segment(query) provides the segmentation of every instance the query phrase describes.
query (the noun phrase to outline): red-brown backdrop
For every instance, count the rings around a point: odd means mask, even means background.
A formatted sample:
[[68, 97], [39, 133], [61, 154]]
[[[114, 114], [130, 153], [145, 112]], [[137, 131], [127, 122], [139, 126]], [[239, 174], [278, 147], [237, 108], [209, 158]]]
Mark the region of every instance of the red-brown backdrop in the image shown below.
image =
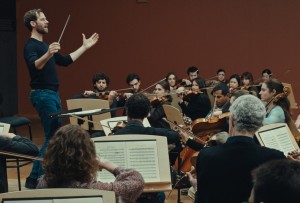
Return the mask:
[[[297, 91], [300, 87], [299, 79], [300, 55], [300, 1], [296, 0], [176, 0], [148, 0], [148, 3], [139, 4], [134, 0], [87, 0], [57, 1], [17, 0], [17, 48], [18, 70], [19, 114], [36, 114], [29, 101], [28, 96], [30, 91], [29, 82], [29, 75], [23, 57], [23, 47], [30, 35], [29, 31], [23, 26], [23, 16], [26, 11], [35, 8], [42, 8], [50, 22], [49, 33], [43, 40], [49, 43], [57, 41], [68, 15], [71, 14], [71, 18], [61, 42], [62, 48], [61, 52], [67, 54], [79, 47], [82, 42], [81, 32], [88, 36], [97, 31], [100, 35], [99, 43], [68, 68], [58, 68], [60, 83], [60, 95], [65, 109], [65, 100], [71, 96], [92, 88], [91, 79], [95, 72], [105, 72], [111, 79], [111, 89], [127, 88], [125, 81], [126, 75], [133, 72], [140, 74], [144, 87], [158, 81], [171, 71], [177, 72], [180, 77], [185, 77], [185, 71], [188, 66], [194, 65], [200, 67], [200, 74], [204, 79], [213, 76], [219, 67], [226, 69], [228, 75], [249, 71], [254, 74], [255, 80], [259, 77], [262, 70], [266, 67], [270, 67], [275, 76], [281, 80], [292, 84], [296, 100], [299, 101], [300, 97]], [[292, 69], [288, 75], [282, 75], [288, 69]]]

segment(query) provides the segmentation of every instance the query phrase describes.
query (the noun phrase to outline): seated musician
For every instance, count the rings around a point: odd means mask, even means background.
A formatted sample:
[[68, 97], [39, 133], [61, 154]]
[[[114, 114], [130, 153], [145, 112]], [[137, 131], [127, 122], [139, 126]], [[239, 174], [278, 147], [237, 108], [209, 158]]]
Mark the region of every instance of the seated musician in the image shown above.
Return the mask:
[[266, 82], [271, 79], [272, 79], [272, 73], [270, 69], [265, 69], [263, 70], [261, 76], [262, 74], [262, 82]]
[[[179, 103], [178, 103], [181, 108], [183, 113], [188, 117], [189, 117], [193, 120], [197, 119], [198, 118], [204, 118], [208, 113], [210, 111], [211, 105], [208, 95], [207, 96], [206, 90], [201, 90], [201, 88], [205, 88], [205, 81], [201, 78], [196, 78], [192, 80], [192, 90], [186, 95], [179, 93], [178, 95], [180, 99]], [[180, 88], [177, 90], [180, 91]]]
[[158, 83], [157, 83], [155, 87], [154, 94], [156, 94], [157, 95], [153, 97], [155, 98], [151, 98], [151, 106], [150, 115], [148, 118], [149, 121], [152, 127], [163, 128], [169, 128], [169, 125], [165, 123], [162, 119], [162, 118], [166, 117], [166, 115], [163, 108], [163, 105], [171, 105], [172, 99], [171, 95], [170, 94], [170, 87], [166, 81], [162, 81]]
[[[223, 113], [229, 112], [230, 102], [229, 93], [229, 89], [227, 85], [223, 83], [219, 83], [219, 84], [215, 86], [212, 90], [211, 94], [214, 96], [215, 100], [215, 106], [212, 108], [216, 111], [214, 112], [213, 112], [213, 116], [216, 115], [218, 115], [218, 111], [222, 111], [220, 112]], [[211, 112], [205, 117], [210, 117], [210, 115], [212, 112]]]
[[224, 69], [218, 69], [217, 72], [217, 76], [216, 74], [217, 80], [210, 80], [206, 82], [206, 86], [214, 86], [221, 82], [227, 84], [228, 82], [226, 78], [226, 73]]
[[175, 90], [177, 89], [177, 85], [176, 87], [178, 79], [176, 74], [173, 72], [169, 72], [166, 76], [166, 77], [165, 81], [169, 84], [170, 88], [170, 91]]
[[230, 136], [225, 144], [214, 147], [206, 148], [199, 153], [196, 166], [197, 178], [197, 192], [198, 202], [204, 203], [208, 202], [213, 203], [239, 203], [247, 200], [250, 195], [252, 185], [251, 176], [251, 171], [261, 164], [274, 159], [285, 159], [284, 154], [280, 151], [259, 146], [253, 140], [254, 133], [262, 126], [265, 113], [265, 108], [261, 101], [256, 97], [252, 95], [244, 95], [235, 100], [230, 108], [229, 129]]
[[197, 67], [193, 66], [192, 66], [188, 68], [186, 72], [187, 72], [188, 78], [189, 79], [182, 79], [182, 83], [184, 83], [183, 87], [184, 86], [187, 87], [191, 87], [192, 85], [192, 80], [194, 80], [194, 79], [199, 77], [199, 69]]
[[[120, 167], [108, 160], [98, 159], [93, 141], [90, 138], [86, 131], [79, 126], [69, 124], [62, 127], [57, 131], [48, 144], [44, 159], [43, 166], [46, 173], [39, 180], [37, 187], [38, 189], [47, 188], [81, 188], [105, 190], [114, 191], [118, 199], [121, 198], [123, 202], [134, 202], [139, 197], [143, 190], [144, 184], [144, 180], [140, 173], [132, 169], [125, 169]], [[113, 174], [117, 179], [111, 183], [105, 183], [97, 180], [96, 178], [98, 169], [104, 169]]]
[[108, 88], [109, 84], [110, 84], [110, 80], [108, 76], [107, 76], [103, 73], [97, 73], [93, 76], [92, 80], [93, 88], [96, 90], [94, 91], [90, 90], [86, 90], [85, 92], [80, 95], [72, 97], [73, 98], [103, 98], [100, 96], [105, 96], [105, 94], [104, 94]]
[[[134, 94], [140, 92], [141, 90], [140, 86], [141, 84], [140, 76], [138, 74], [132, 73], [133, 74], [128, 74], [126, 80], [127, 85], [131, 88], [129, 91], [120, 95], [115, 91], [111, 91], [109, 97], [111, 99], [116, 100], [116, 104], [114, 101], [114, 107], [121, 107], [125, 106], [125, 103], [128, 98]], [[123, 113], [123, 116], [127, 115], [126, 114], [125, 110]]]
[[[127, 112], [128, 122], [124, 128], [118, 130], [114, 133], [115, 135], [132, 134], [141, 134], [154, 135], [163, 136], [167, 137], [168, 144], [176, 143], [177, 144], [179, 140], [179, 134], [172, 130], [163, 128], [145, 127], [143, 125], [143, 120], [149, 115], [150, 111], [150, 101], [144, 94], [138, 93], [133, 95], [127, 99], [125, 107]], [[158, 193], [150, 193], [144, 194], [139, 198], [138, 202], [143, 203], [164, 203], [165, 196], [163, 192]], [[177, 157], [169, 157], [172, 159]]]
[[290, 110], [290, 103], [287, 97], [284, 92], [284, 87], [282, 83], [275, 79], [265, 81], [262, 85], [260, 93], [261, 99], [264, 103], [265, 101], [267, 111], [265, 117], [263, 124], [266, 125], [274, 123], [289, 123], [291, 119]]
[[250, 94], [255, 95], [253, 96], [258, 96], [259, 92], [257, 87], [255, 86], [254, 85], [254, 81], [252, 73], [248, 72], [245, 72], [241, 75], [242, 89], [244, 89], [250, 92]]
[[230, 96], [234, 91], [238, 90], [238, 89], [241, 85], [241, 79], [239, 75], [238, 74], [235, 74], [231, 75], [231, 76], [229, 80], [229, 90]]
[[[28, 139], [12, 133], [0, 133], [0, 150], [28, 155], [35, 156], [39, 153], [39, 148]], [[0, 193], [3, 193], [8, 192], [7, 172], [6, 165], [6, 156], [0, 154]]]
[[274, 161], [268, 162], [260, 166], [253, 171], [252, 172], [252, 176], [254, 185], [248, 202], [251, 203], [287, 203], [294, 203], [299, 202], [300, 184], [300, 162], [296, 161], [286, 160], [278, 160]]

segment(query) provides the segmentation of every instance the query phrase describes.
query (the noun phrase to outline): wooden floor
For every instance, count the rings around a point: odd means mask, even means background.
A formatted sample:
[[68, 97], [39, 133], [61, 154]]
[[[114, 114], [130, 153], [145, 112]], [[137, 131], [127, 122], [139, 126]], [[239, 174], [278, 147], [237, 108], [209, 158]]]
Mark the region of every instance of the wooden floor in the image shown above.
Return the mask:
[[[42, 145], [43, 141], [43, 130], [40, 123], [39, 119], [36, 117], [27, 117], [32, 120], [31, 121], [32, 130], [33, 138], [33, 142], [39, 146], [39, 147]], [[18, 191], [17, 173], [17, 169], [8, 169], [9, 191], [10, 192], [14, 191]], [[30, 165], [25, 166], [20, 169], [21, 173], [21, 182], [22, 190], [27, 190], [24, 186], [26, 177], [28, 176], [31, 170], [32, 166], [32, 164], [28, 164]], [[178, 201], [178, 194], [177, 190], [173, 190], [170, 195], [170, 192], [166, 192], [166, 199], [165, 203], [177, 203]], [[26, 137], [27, 135], [29, 138], [28, 133], [28, 128], [24, 126], [25, 127], [20, 127], [16, 130], [18, 130], [18, 134]], [[182, 203], [190, 203], [192, 202], [188, 196], [186, 195], [182, 195], [181, 194], [180, 199]], [[69, 121], [64, 119], [63, 123], [67, 123]]]

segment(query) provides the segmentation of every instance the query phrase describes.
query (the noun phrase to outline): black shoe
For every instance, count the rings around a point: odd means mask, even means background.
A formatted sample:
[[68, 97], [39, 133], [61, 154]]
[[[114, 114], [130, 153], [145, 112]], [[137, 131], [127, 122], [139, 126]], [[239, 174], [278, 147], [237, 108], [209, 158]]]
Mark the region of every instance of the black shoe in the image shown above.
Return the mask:
[[34, 179], [30, 177], [27, 177], [26, 180], [25, 184], [25, 188], [30, 189], [36, 189], [37, 183], [37, 179]]

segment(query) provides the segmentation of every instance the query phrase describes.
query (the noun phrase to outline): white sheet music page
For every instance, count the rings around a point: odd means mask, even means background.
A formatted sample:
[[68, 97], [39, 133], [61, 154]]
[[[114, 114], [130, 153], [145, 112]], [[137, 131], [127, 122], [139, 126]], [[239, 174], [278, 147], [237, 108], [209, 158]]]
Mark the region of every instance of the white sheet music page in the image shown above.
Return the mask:
[[276, 149], [282, 151], [287, 157], [288, 152], [295, 150], [295, 148], [290, 138], [290, 136], [285, 126], [282, 127], [273, 129], [262, 132], [259, 133], [260, 136], [263, 142], [266, 147]]
[[[145, 141], [113, 141], [105, 142], [107, 141], [99, 142], [100, 141], [95, 142], [96, 151], [98, 156], [111, 161], [115, 163], [119, 166], [123, 168], [131, 168], [136, 170], [140, 172], [145, 180], [145, 182], [159, 182], [160, 180], [158, 161], [157, 146], [155, 140], [147, 140]], [[97, 180], [104, 182], [112, 182], [116, 179], [113, 175], [105, 170], [101, 170], [103, 171], [98, 172]]]

